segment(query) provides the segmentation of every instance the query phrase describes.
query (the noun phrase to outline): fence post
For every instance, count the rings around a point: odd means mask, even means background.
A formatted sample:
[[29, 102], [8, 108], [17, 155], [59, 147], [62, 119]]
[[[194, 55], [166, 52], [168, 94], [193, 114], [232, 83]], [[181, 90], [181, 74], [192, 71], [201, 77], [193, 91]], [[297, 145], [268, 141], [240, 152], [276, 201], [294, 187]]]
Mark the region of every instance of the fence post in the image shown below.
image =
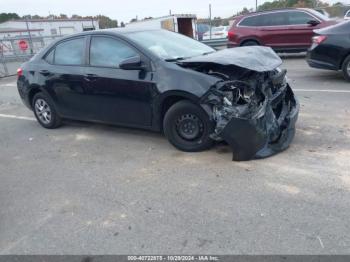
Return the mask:
[[211, 4], [209, 4], [209, 19], [210, 33], [210, 41], [212, 38], [212, 11]]

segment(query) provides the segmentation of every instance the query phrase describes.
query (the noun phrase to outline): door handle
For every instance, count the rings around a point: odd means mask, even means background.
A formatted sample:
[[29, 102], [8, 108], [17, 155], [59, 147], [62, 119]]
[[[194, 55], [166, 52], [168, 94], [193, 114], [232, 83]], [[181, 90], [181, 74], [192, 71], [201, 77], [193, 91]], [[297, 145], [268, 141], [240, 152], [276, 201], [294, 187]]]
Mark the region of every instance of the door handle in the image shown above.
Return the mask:
[[40, 70], [39, 73], [45, 76], [47, 76], [51, 74], [50, 71], [46, 70]]
[[98, 79], [98, 75], [92, 74], [88, 74], [83, 78], [88, 82], [93, 82], [97, 80]]

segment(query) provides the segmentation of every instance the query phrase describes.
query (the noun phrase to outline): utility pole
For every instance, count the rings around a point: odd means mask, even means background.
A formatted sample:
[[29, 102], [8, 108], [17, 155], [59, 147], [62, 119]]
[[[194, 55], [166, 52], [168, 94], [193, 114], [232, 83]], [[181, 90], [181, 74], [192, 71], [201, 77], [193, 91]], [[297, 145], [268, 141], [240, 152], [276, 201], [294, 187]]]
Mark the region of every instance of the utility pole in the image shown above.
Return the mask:
[[212, 39], [212, 11], [211, 4], [209, 4], [209, 19], [210, 33], [210, 39]]
[[256, 9], [255, 9], [257, 13], [258, 9], [258, 0], [256, 0]]
[[25, 18], [27, 31], [29, 36], [30, 53], [33, 54], [33, 44], [30, 29], [29, 31], [28, 17], [26, 16]]

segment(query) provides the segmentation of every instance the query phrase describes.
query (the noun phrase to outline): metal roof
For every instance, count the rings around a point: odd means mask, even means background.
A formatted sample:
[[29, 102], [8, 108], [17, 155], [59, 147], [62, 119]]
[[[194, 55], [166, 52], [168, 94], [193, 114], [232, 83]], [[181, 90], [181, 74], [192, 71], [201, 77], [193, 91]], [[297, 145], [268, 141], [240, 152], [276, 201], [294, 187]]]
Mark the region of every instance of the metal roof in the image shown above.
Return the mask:
[[[15, 33], [24, 32], [28, 32], [28, 30], [27, 29], [11, 28], [0, 28], [0, 33]], [[43, 31], [43, 29], [29, 29], [30, 32]]]
[[14, 22], [27, 22], [25, 21], [32, 22], [68, 22], [85, 21], [98, 21], [98, 19], [90, 18], [72, 18], [64, 19], [56, 18], [58, 19], [49, 18], [47, 19], [26, 19], [28, 20], [22, 19], [9, 20], [7, 21]]

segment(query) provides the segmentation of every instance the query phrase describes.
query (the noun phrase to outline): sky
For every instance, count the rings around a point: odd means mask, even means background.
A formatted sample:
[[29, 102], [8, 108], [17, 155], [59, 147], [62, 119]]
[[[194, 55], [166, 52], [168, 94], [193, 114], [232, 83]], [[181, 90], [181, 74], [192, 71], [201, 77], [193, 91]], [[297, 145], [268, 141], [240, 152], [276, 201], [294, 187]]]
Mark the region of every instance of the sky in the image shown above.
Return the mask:
[[[255, 0], [165, 0], [97, 0], [93, 1], [83, 0], [0, 0], [1, 12], [12, 12], [20, 14], [18, 15], [37, 14], [43, 16], [47, 16], [50, 14], [67, 14], [68, 16], [75, 14], [86, 16], [92, 16], [100, 14], [108, 16], [119, 21], [128, 22], [137, 16], [140, 19], [151, 16], [156, 17], [168, 15], [170, 9], [173, 14], [179, 13], [194, 14], [201, 18], [209, 17], [209, 4], [212, 3], [212, 13], [213, 17], [228, 17], [243, 9], [243, 7], [251, 8], [255, 8]], [[340, 0], [329, 0], [326, 2], [333, 3], [337, 2]], [[350, 0], [342, 0], [343, 3], [350, 3]], [[263, 3], [263, 0], [258, 0], [259, 4]]]

